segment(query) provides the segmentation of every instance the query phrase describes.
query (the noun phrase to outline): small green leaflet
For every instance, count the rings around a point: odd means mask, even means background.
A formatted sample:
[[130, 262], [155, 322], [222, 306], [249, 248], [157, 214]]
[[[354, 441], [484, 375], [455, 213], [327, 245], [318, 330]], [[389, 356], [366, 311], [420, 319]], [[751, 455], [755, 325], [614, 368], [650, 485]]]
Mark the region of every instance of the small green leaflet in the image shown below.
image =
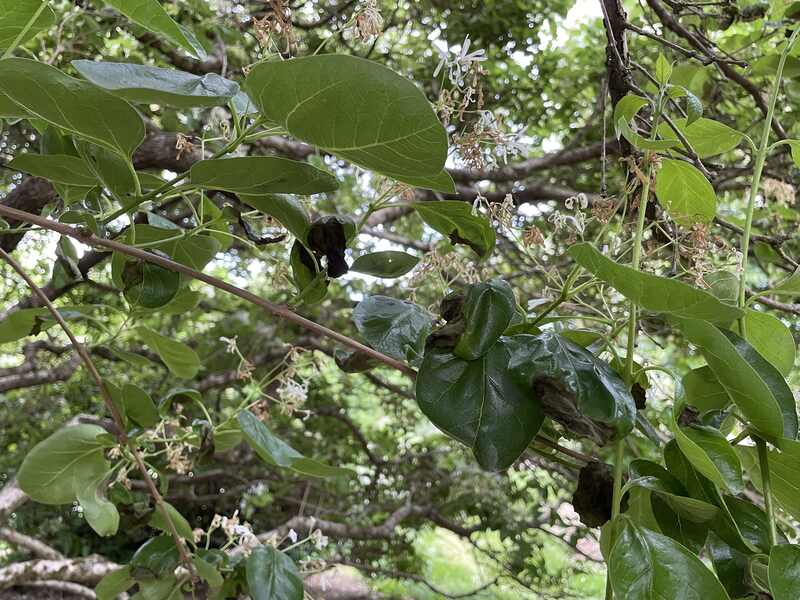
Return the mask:
[[207, 55], [203, 47], [197, 39], [190, 31], [174, 21], [167, 13], [161, 5], [158, 0], [103, 0], [108, 4], [112, 6], [131, 20], [154, 33], [159, 34], [182, 48], [196, 59], [203, 60]]
[[[171, 503], [163, 502], [164, 507], [179, 536], [184, 539], [193, 540], [193, 530], [189, 523]], [[148, 523], [150, 527], [160, 530], [171, 535], [171, 530], [160, 508], [156, 506]]]
[[201, 368], [202, 364], [196, 352], [185, 344], [164, 336], [153, 330], [146, 327], [137, 327], [136, 331], [143, 343], [156, 352], [171, 372], [177, 377], [189, 379], [193, 378]]
[[403, 276], [412, 270], [420, 260], [416, 257], [405, 252], [395, 251], [383, 251], [360, 255], [351, 266], [349, 270], [383, 278], [395, 278]]
[[76, 60], [71, 63], [82, 76], [93, 84], [134, 103], [155, 104], [180, 108], [203, 107], [224, 105], [239, 92], [238, 84], [214, 73], [210, 73], [200, 76], [178, 70], [127, 63], [97, 62], [86, 60]]
[[604, 256], [589, 243], [581, 243], [571, 246], [568, 252], [575, 261], [593, 274], [611, 285], [627, 298], [649, 311], [674, 315], [687, 318], [704, 319], [712, 323], [729, 324], [741, 315], [741, 311], [737, 308], [722, 302], [709, 293], [674, 279], [669, 279], [638, 271], [626, 266], [621, 265]]
[[494, 248], [496, 240], [496, 233], [487, 218], [473, 214], [472, 207], [469, 203], [460, 201], [435, 201], [433, 202], [417, 202], [412, 205], [424, 222], [432, 228], [448, 238], [452, 244], [463, 244], [472, 248], [479, 257], [483, 259], [490, 255]]
[[626, 124], [630, 124], [640, 109], [648, 104], [648, 100], [640, 96], [632, 94], [628, 94], [618, 101], [614, 111], [614, 124], [616, 135], [619, 139], [621, 133], [618, 127], [621, 120], [624, 120]]
[[[707, 158], [729, 152], [738, 146], [744, 138], [743, 134], [720, 122], [707, 118], [697, 117], [696, 119], [688, 121], [684, 118], [673, 119], [673, 123], [680, 131], [688, 141], [699, 158]], [[658, 134], [665, 138], [674, 138], [676, 134], [668, 123], [663, 123], [658, 126]]]
[[98, 600], [116, 600], [117, 596], [126, 591], [136, 583], [131, 574], [131, 567], [126, 565], [105, 575], [100, 581], [95, 588], [95, 593]]
[[655, 66], [655, 78], [662, 86], [667, 84], [672, 76], [673, 64], [667, 60], [663, 53], [659, 53]]
[[656, 177], [655, 186], [655, 192], [659, 202], [679, 224], [688, 227], [697, 224], [709, 223], [715, 218], [717, 205], [716, 194], [711, 184], [697, 168], [690, 164], [680, 160], [663, 158]]
[[352, 56], [329, 54], [279, 61], [262, 62], [253, 68], [247, 78], [245, 86], [262, 115], [286, 128], [291, 135], [368, 169], [416, 185], [421, 177], [438, 177], [444, 167], [447, 151], [447, 136], [431, 105], [416, 85], [380, 64]]
[[633, 130], [624, 118], [620, 118], [615, 129], [633, 146], [641, 150], [648, 150], [656, 152], [664, 152], [680, 145], [679, 140], [675, 139], [654, 140], [648, 139]]
[[238, 420], [243, 434], [248, 443], [263, 461], [268, 464], [288, 468], [301, 475], [324, 478], [331, 477], [350, 476], [354, 474], [351, 470], [338, 467], [333, 467], [305, 457], [280, 439], [274, 436], [270, 430], [249, 410], [245, 410], [239, 413]]
[[332, 175], [309, 164], [278, 157], [253, 156], [205, 160], [195, 163], [190, 170], [190, 179], [191, 183], [210, 189], [224, 190], [238, 194], [255, 195], [286, 193], [305, 195], [335, 191], [338, 187], [338, 183]]
[[[11, 58], [0, 61], [0, 94], [4, 94], [30, 117], [34, 117], [71, 132], [124, 157], [130, 157], [145, 137], [144, 123], [138, 113], [125, 101], [84, 81], [73, 78], [42, 62], [21, 58]], [[86, 106], [91, 106], [91, 110], [86, 110]]]

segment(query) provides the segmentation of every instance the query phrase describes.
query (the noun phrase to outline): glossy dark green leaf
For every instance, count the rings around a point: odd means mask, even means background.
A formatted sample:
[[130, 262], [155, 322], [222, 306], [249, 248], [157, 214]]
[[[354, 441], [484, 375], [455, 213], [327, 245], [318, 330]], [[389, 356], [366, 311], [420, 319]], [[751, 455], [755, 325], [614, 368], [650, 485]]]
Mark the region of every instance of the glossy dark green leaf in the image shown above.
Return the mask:
[[508, 369], [514, 377], [530, 386], [533, 391], [532, 397], [540, 404], [545, 414], [558, 421], [572, 432], [589, 438], [600, 444], [624, 436], [632, 430], [636, 412], [634, 399], [621, 379], [608, 364], [594, 356], [584, 348], [553, 332], [545, 332], [537, 336], [517, 335], [507, 338], [509, 357]]
[[15, 169], [35, 176], [42, 177], [54, 182], [88, 188], [98, 185], [97, 179], [86, 163], [81, 158], [67, 155], [42, 155], [27, 153], [18, 155], [8, 164], [9, 168]]
[[131, 305], [152, 309], [162, 307], [171, 301], [179, 291], [181, 283], [181, 277], [178, 272], [165, 269], [157, 265], [142, 261], [128, 261], [122, 271], [123, 292], [126, 299]]
[[359, 332], [369, 345], [379, 351], [399, 360], [406, 360], [412, 364], [417, 364], [421, 361], [426, 339], [432, 330], [434, 319], [428, 311], [413, 303], [384, 296], [377, 295], [367, 297], [356, 306], [353, 312], [353, 320]]
[[457, 357], [445, 348], [428, 347], [416, 381], [416, 397], [421, 410], [439, 429], [471, 448], [482, 468], [495, 471], [505, 469], [512, 465], [525, 450], [541, 427], [544, 417], [543, 409], [533, 400], [530, 386], [513, 376], [508, 367], [511, 356], [507, 340], [503, 337], [485, 354], [475, 361], [467, 361]]
[[684, 547], [666, 536], [637, 526], [623, 515], [609, 559], [609, 575], [616, 598], [628, 600], [660, 600], [680, 597], [685, 600], [729, 600], [728, 594], [714, 574], [703, 563], [699, 558]]
[[775, 545], [771, 550], [769, 556], [769, 584], [774, 600], [795, 600], [800, 597], [800, 546], [793, 544]]
[[472, 207], [469, 203], [458, 201], [437, 201], [433, 202], [417, 202], [412, 205], [426, 224], [446, 237], [453, 244], [463, 244], [471, 247], [480, 258], [484, 258], [491, 254], [496, 242], [496, 234], [488, 219], [472, 213]]
[[682, 381], [687, 404], [696, 407], [701, 413], [709, 411], [722, 409], [730, 404], [730, 398], [726, 390], [718, 380], [710, 367], [704, 366], [687, 372]]
[[186, 344], [165, 336], [147, 327], [139, 327], [135, 330], [142, 342], [158, 354], [171, 373], [178, 377], [189, 379], [193, 378], [201, 368], [201, 362], [196, 352]]
[[185, 108], [224, 105], [239, 92], [238, 84], [214, 73], [210, 73], [200, 76], [174, 69], [170, 69], [127, 63], [97, 62], [86, 60], [76, 60], [71, 63], [84, 78], [96, 85], [132, 102]]
[[688, 492], [681, 482], [672, 474], [659, 464], [646, 460], [638, 459], [631, 462], [629, 469], [630, 479], [625, 486], [626, 490], [636, 487], [642, 487], [661, 497], [670, 507], [674, 511], [687, 520], [696, 523], [706, 523], [715, 517], [718, 511], [717, 507], [705, 501], [690, 497]]
[[621, 265], [604, 256], [589, 243], [580, 243], [571, 246], [568, 252], [575, 261], [596, 276], [611, 285], [627, 298], [650, 311], [688, 318], [702, 319], [715, 323], [726, 324], [730, 323], [742, 314], [738, 308], [721, 302], [711, 294], [677, 280], [669, 279], [638, 271], [626, 266]]
[[141, 427], [147, 428], [155, 426], [159, 420], [159, 415], [154, 403], [150, 396], [143, 390], [137, 386], [132, 384], [125, 384], [121, 390], [121, 396], [125, 415]]
[[128, 565], [111, 572], [104, 576], [97, 585], [94, 590], [98, 600], [116, 600], [120, 594], [125, 592], [134, 585], [135, 581], [131, 575], [131, 567]]
[[154, 33], [158, 34], [173, 43], [179, 46], [194, 57], [201, 60], [206, 57], [206, 53], [202, 46], [193, 34], [187, 29], [170, 18], [158, 0], [103, 0], [108, 4], [112, 6], [132, 21]]
[[338, 188], [338, 183], [332, 175], [309, 164], [278, 157], [252, 156], [198, 161], [190, 169], [190, 179], [192, 183], [207, 189], [223, 190], [238, 194], [257, 195], [276, 193], [287, 193], [303, 195], [334, 191]]
[[[709, 526], [708, 522], [696, 523], [689, 519], [682, 513], [675, 510], [662, 495], [652, 493], [651, 498], [651, 508], [656, 525], [654, 530], [674, 540], [695, 554], [699, 554], [706, 542], [709, 532]], [[646, 523], [640, 526], [647, 527]]]
[[718, 380], [725, 388], [732, 400], [759, 431], [772, 439], [797, 439], [798, 423], [794, 398], [791, 391], [780, 373], [762, 357], [743, 339], [731, 331], [721, 329], [707, 322], [695, 319], [675, 320], [689, 341], [700, 349]]
[[431, 105], [416, 85], [380, 64], [352, 56], [329, 54], [279, 61], [262, 62], [253, 68], [247, 78], [245, 86], [262, 115], [284, 127], [291, 135], [368, 169], [382, 173], [400, 181], [410, 178], [413, 186], [419, 177], [438, 176], [444, 167], [447, 151], [447, 136]]
[[253, 600], [303, 600], [304, 594], [303, 584], [295, 563], [289, 556], [270, 545], [264, 545], [254, 548], [246, 562], [246, 574], [249, 593]]
[[[779, 319], [771, 314], [749, 309], [745, 312], [745, 339], [760, 355], [770, 363], [784, 376], [788, 376], [794, 366], [796, 351], [796, 347], [791, 330]], [[741, 334], [737, 322], [737, 331]]]
[[655, 182], [655, 192], [659, 202], [676, 222], [686, 227], [690, 227], [696, 224], [706, 224], [712, 221], [716, 214], [717, 199], [712, 185], [696, 167], [682, 160], [662, 158]]
[[350, 476], [354, 473], [348, 469], [337, 467], [333, 467], [305, 457], [287, 444], [272, 434], [265, 424], [249, 411], [245, 410], [239, 413], [238, 420], [243, 434], [248, 443], [263, 461], [268, 464], [288, 468], [302, 475], [324, 478], [331, 477]]
[[[164, 502], [163, 504], [170, 519], [180, 537], [189, 540], [193, 540], [193, 534], [192, 527], [183, 515], [170, 503]], [[171, 530], [160, 508], [156, 507], [148, 522], [149, 526], [171, 535]]]
[[718, 578], [732, 598], [743, 598], [753, 591], [748, 571], [749, 555], [732, 547], [713, 531], [708, 534], [707, 544], [708, 554]]
[[66, 504], [76, 500], [76, 482], [97, 481], [107, 473], [110, 465], [105, 458], [103, 444], [97, 440], [97, 436], [107, 432], [97, 425], [82, 424], [61, 429], [35, 446], [26, 456], [17, 474], [17, 481], [21, 489], [35, 501], [45, 504]]
[[[739, 145], [744, 137], [741, 133], [717, 121], [706, 118], [698, 118], [687, 125], [687, 120], [683, 118], [676, 118], [673, 122], [690, 144], [697, 155], [701, 158], [705, 158], [731, 151]], [[675, 133], [669, 124], [664, 123], [659, 126], [659, 133], [670, 138], [675, 137]]]
[[278, 220], [296, 238], [305, 242], [311, 222], [307, 211], [304, 205], [294, 197], [282, 194], [269, 194], [257, 196], [246, 195], [242, 194], [238, 197], [245, 203], [253, 208]]
[[350, 266], [350, 270], [382, 278], [395, 278], [403, 276], [412, 270], [420, 260], [416, 257], [408, 253], [397, 251], [380, 251], [359, 256]]
[[[129, 157], [144, 139], [144, 125], [138, 113], [125, 101], [84, 81], [73, 78], [42, 62], [21, 58], [11, 58], [0, 61], [0, 92], [31, 116], [78, 135], [125, 157]], [[91, 110], [86, 110], [86, 106], [91, 106]]]
[[[744, 487], [742, 476], [742, 468], [737, 453], [722, 433], [712, 427], [693, 425], [686, 427], [680, 427], [680, 434], [676, 434], [676, 438], [681, 449], [695, 468], [719, 486], [728, 489], [733, 493], [740, 493]], [[698, 454], [698, 448], [708, 459], [700, 458], [693, 460]], [[708, 463], [713, 464], [713, 470]]]
[[483, 355], [500, 337], [509, 325], [517, 307], [513, 291], [508, 283], [500, 279], [494, 279], [489, 281], [471, 285], [467, 289], [460, 318], [464, 320], [464, 328], [452, 353], [465, 360], [473, 360]]
[[[56, 21], [56, 15], [48, 3], [42, 8], [43, 0], [0, 0], [0, 49], [6, 49], [16, 42], [20, 46], [38, 34], [54, 25]], [[26, 27], [28, 28], [25, 34], [18, 38], [22, 34]]]

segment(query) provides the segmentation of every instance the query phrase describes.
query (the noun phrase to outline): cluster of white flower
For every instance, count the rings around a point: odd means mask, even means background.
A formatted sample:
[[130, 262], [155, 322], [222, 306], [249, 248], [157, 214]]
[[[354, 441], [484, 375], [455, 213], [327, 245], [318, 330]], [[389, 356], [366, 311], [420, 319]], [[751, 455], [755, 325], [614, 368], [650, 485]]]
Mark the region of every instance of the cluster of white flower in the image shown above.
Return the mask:
[[448, 78], [453, 85], [460, 89], [464, 88], [466, 82], [465, 77], [474, 66], [487, 59], [484, 49], [470, 52], [471, 41], [468, 34], [461, 46], [461, 50], [457, 53], [453, 53], [449, 50], [443, 50], [439, 49], [440, 60], [434, 72], [434, 78], [438, 77], [443, 70], [447, 72]]
[[[249, 523], [240, 523], [237, 509], [231, 517], [215, 514], [207, 533], [208, 536], [215, 530], [221, 528], [227, 537], [229, 541], [235, 543], [244, 555], [249, 555], [253, 548], [257, 547], [261, 543], [253, 532]], [[199, 535], [196, 529], [194, 533], [196, 541], [202, 533], [201, 529]]]

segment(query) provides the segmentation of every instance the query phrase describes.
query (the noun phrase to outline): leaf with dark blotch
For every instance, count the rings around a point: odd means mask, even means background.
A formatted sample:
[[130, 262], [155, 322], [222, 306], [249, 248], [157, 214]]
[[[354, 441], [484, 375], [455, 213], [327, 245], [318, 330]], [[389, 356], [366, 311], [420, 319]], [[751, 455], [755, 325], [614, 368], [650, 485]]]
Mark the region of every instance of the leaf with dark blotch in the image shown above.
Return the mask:
[[348, 273], [348, 266], [345, 260], [345, 251], [347, 247], [347, 240], [343, 222], [340, 218], [333, 216], [318, 218], [311, 224], [307, 236], [308, 248], [313, 251], [318, 260], [325, 256], [328, 277], [336, 278]]
[[516, 308], [516, 302], [513, 291], [508, 283], [500, 279], [494, 279], [487, 282], [470, 285], [467, 290], [462, 311], [464, 323], [464, 329], [453, 351], [454, 354], [466, 360], [473, 360], [481, 356], [498, 340], [510, 323]]
[[126, 300], [133, 305], [152, 309], [164, 306], [174, 298], [178, 292], [181, 282], [181, 277], [178, 272], [165, 269], [151, 263], [137, 260], [126, 263], [122, 271], [123, 291]]
[[512, 376], [508, 367], [510, 356], [508, 340], [502, 337], [488, 352], [475, 361], [467, 361], [459, 358], [446, 349], [428, 347], [416, 381], [416, 399], [423, 413], [441, 430], [472, 449], [481, 467], [493, 471], [506, 469], [518, 459], [538, 432], [544, 419], [544, 414], [536, 401], [532, 398], [529, 385]]
[[580, 470], [577, 487], [572, 497], [571, 504], [580, 517], [581, 522], [590, 527], [599, 527], [611, 519], [612, 511], [613, 483], [612, 468], [607, 464], [596, 461], [592, 461]]
[[593, 355], [582, 347], [555, 333], [546, 332], [537, 336], [517, 335], [508, 338], [510, 358], [507, 368], [518, 380], [534, 388], [533, 397], [542, 407], [546, 415], [558, 421], [572, 432], [589, 438], [600, 444], [624, 436], [632, 430], [636, 412], [634, 400], [624, 383], [608, 364]]

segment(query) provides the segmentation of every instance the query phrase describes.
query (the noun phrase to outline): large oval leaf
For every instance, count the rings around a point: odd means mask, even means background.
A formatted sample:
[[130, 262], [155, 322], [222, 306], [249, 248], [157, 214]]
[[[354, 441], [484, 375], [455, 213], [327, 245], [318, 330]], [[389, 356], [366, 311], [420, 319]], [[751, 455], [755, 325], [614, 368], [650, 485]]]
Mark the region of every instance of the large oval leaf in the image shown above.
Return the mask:
[[177, 377], [189, 379], [193, 378], [202, 366], [200, 359], [196, 352], [186, 344], [165, 336], [149, 328], [141, 326], [136, 330], [143, 343], [156, 352], [167, 367]]
[[700, 349], [717, 379], [726, 390], [731, 399], [758, 430], [773, 441], [783, 438], [796, 439], [798, 430], [798, 419], [793, 395], [782, 375], [744, 340], [732, 331], [722, 330], [710, 323], [694, 319], [674, 319], [690, 342]]
[[240, 91], [237, 83], [213, 73], [200, 76], [178, 70], [127, 63], [97, 62], [86, 60], [76, 60], [71, 63], [84, 78], [96, 85], [132, 102], [187, 108], [224, 105]]
[[563, 424], [568, 430], [591, 439], [600, 444], [622, 437], [632, 430], [636, 412], [635, 401], [622, 380], [610, 366], [579, 345], [553, 332], [545, 332], [537, 336], [517, 335], [506, 338], [509, 355], [508, 369], [514, 377], [530, 386], [533, 391], [532, 396], [541, 406], [545, 414]]
[[448, 238], [452, 244], [463, 244], [472, 248], [479, 257], [484, 258], [488, 256], [494, 248], [496, 241], [496, 234], [489, 221], [485, 218], [473, 214], [471, 204], [460, 201], [437, 201], [429, 202], [414, 203], [413, 206], [424, 222], [432, 228]]
[[76, 134], [125, 157], [129, 157], [142, 141], [145, 133], [143, 122], [136, 110], [123, 100], [86, 82], [73, 78], [42, 62], [21, 58], [11, 58], [0, 61], [0, 91], [30, 116], [38, 118], [50, 124]]
[[294, 136], [366, 168], [403, 181], [408, 177], [413, 181], [421, 176], [436, 176], [443, 170], [447, 152], [447, 135], [426, 97], [413, 83], [380, 64], [352, 56], [340, 55], [321, 55], [282, 61], [263, 62], [252, 69], [245, 83], [248, 92], [262, 114], [270, 120], [281, 125]]
[[303, 195], [333, 191], [337, 189], [338, 183], [334, 176], [309, 164], [278, 157], [252, 156], [198, 161], [190, 169], [190, 179], [191, 183], [210, 189], [229, 191], [237, 194], [256, 195], [279, 193], [290, 193]]
[[787, 376], [794, 367], [796, 348], [791, 330], [776, 317], [767, 313], [750, 309], [745, 312], [745, 338], [761, 356], [771, 363], [782, 375]]
[[[699, 158], [706, 158], [727, 152], [735, 148], [743, 140], [743, 134], [717, 121], [706, 118], [699, 118], [687, 126], [684, 118], [673, 119], [673, 122], [690, 144]], [[668, 138], [676, 137], [671, 125], [664, 123], [658, 127], [659, 133]]]
[[714, 323], [729, 324], [743, 313], [737, 308], [724, 303], [709, 293], [679, 281], [641, 272], [619, 264], [601, 254], [594, 246], [588, 243], [580, 243], [572, 246], [568, 252], [575, 261], [596, 276], [611, 285], [627, 298], [646, 309], [655, 312], [688, 318], [701, 319]]
[[253, 600], [303, 600], [304, 592], [302, 580], [292, 559], [284, 553], [270, 545], [264, 545], [254, 548], [246, 562], [246, 574], [248, 585], [248, 591]]
[[708, 223], [712, 221], [716, 214], [716, 194], [711, 184], [697, 168], [685, 161], [673, 159], [662, 159], [655, 183], [655, 192], [659, 202], [678, 223], [687, 227], [697, 224]]
[[770, 551], [768, 572], [769, 576], [769, 584], [774, 600], [795, 600], [800, 597], [800, 546], [793, 544], [775, 545]]
[[728, 594], [715, 576], [698, 557], [681, 545], [665, 536], [635, 525], [627, 517], [621, 517], [617, 525], [617, 534], [609, 558], [609, 576], [614, 592], [614, 597], [626, 600], [660, 600], [679, 597], [683, 600], [729, 600]]
[[422, 358], [425, 342], [432, 329], [434, 319], [428, 311], [413, 303], [379, 295], [364, 298], [353, 310], [353, 320], [359, 332], [371, 347], [399, 360], [406, 360], [412, 364], [418, 364]]
[[35, 446], [26, 456], [17, 474], [17, 480], [20, 488], [34, 500], [44, 504], [66, 504], [76, 500], [76, 482], [85, 482], [96, 481], [104, 476], [110, 466], [104, 455], [104, 445], [96, 439], [100, 435], [106, 433], [105, 429], [95, 425], [83, 424], [61, 429]]
[[[0, 0], [0, 49], [7, 49], [16, 41], [18, 45], [23, 44], [40, 32], [54, 25], [56, 21], [55, 14], [50, 6], [46, 4], [41, 11], [43, 0]], [[25, 34], [18, 40], [17, 39], [27, 26], [28, 28]]]
[[743, 490], [742, 469], [738, 456], [733, 448], [722, 433], [710, 427], [702, 426], [676, 427], [674, 429], [677, 442], [681, 450], [694, 468], [718, 486], [729, 490], [733, 493], [739, 493]]
[[541, 407], [532, 399], [530, 387], [514, 377], [508, 368], [510, 354], [506, 338], [501, 338], [485, 355], [474, 361], [463, 360], [444, 348], [428, 347], [416, 381], [416, 399], [423, 413], [441, 430], [472, 449], [481, 467], [493, 471], [505, 469], [512, 465], [525, 450], [541, 427], [544, 417]]

